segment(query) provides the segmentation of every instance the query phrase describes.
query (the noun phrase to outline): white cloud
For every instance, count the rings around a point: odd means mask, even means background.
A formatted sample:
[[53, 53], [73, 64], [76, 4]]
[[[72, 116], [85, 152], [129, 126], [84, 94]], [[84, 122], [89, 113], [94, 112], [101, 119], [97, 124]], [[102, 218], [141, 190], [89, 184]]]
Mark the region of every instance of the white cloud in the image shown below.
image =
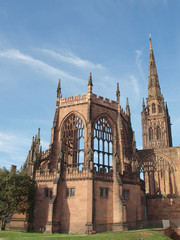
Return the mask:
[[29, 147], [30, 147], [31, 141], [28, 139], [22, 136], [16, 136], [14, 135], [1, 132], [0, 133], [0, 154], [1, 158], [0, 163], [1, 167], [6, 166], [9, 168], [11, 164], [14, 164], [18, 166], [19, 169], [22, 164], [23, 164], [26, 158], [27, 152], [26, 152]]
[[96, 64], [84, 59], [82, 59], [71, 52], [69, 51], [65, 51], [65, 54], [60, 53], [52, 50], [45, 49], [41, 49], [40, 51], [47, 54], [52, 57], [59, 60], [67, 63], [70, 64], [77, 66], [77, 67], [95, 69], [103, 70], [105, 68], [100, 64]]
[[14, 153], [15, 151], [22, 152], [23, 150], [22, 146], [23, 147], [25, 147], [30, 146], [30, 142], [29, 139], [25, 138], [21, 136], [10, 135], [2, 132], [0, 132], [0, 152], [9, 153]]
[[139, 86], [138, 81], [135, 77], [136, 76], [130, 75], [130, 80], [133, 90], [138, 98], [139, 98], [140, 94], [140, 90]]
[[51, 143], [42, 139], [41, 140], [41, 144], [43, 148], [44, 150], [45, 148], [45, 150], [49, 148], [49, 145]]
[[142, 50], [137, 50], [135, 51], [136, 55], [136, 62], [137, 66], [142, 78], [145, 79], [146, 79], [145, 76], [142, 66], [142, 62], [141, 58], [142, 54]]
[[23, 63], [34, 67], [40, 69], [44, 71], [42, 72], [48, 72], [49, 74], [53, 74], [57, 75], [61, 77], [68, 78], [68, 79], [76, 81], [81, 83], [84, 82], [83, 80], [75, 77], [61, 70], [51, 66], [44, 62], [40, 60], [34, 58], [28, 55], [26, 55], [22, 53], [17, 49], [8, 49], [10, 50], [2, 51], [0, 53], [0, 57], [4, 57], [5, 58], [23, 61]]
[[[0, 163], [0, 167], [6, 166], [10, 167], [13, 164], [17, 165], [19, 169], [21, 165], [23, 165], [25, 161], [28, 154], [28, 152], [31, 146], [31, 139], [25, 137], [20, 134], [18, 135], [14, 135], [2, 132], [0, 132], [0, 157], [1, 155]], [[43, 148], [45, 150], [49, 148], [49, 142], [47, 142], [43, 140], [41, 140], [41, 144]]]

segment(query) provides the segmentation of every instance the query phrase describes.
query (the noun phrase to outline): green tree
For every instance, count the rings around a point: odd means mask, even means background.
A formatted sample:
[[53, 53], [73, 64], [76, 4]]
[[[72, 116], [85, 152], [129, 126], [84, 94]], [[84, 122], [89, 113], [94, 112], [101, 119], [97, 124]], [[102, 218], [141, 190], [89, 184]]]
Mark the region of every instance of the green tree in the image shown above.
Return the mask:
[[15, 213], [28, 213], [32, 207], [34, 197], [35, 183], [35, 182], [26, 172], [22, 171], [17, 171], [15, 170], [9, 171], [5, 168], [1, 169], [0, 170], [0, 214], [1, 226], [1, 230], [5, 230], [6, 223], [6, 219], [11, 216]]

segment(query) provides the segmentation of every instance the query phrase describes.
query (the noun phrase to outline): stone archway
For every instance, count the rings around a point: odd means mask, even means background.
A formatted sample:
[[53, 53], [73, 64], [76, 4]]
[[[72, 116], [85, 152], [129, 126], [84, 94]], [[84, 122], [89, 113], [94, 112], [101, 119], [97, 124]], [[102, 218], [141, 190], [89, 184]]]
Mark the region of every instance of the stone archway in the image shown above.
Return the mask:
[[139, 165], [140, 176], [144, 178], [145, 184], [145, 190], [147, 195], [169, 195], [175, 194], [175, 180], [174, 171], [175, 171], [173, 166], [164, 156], [155, 154], [153, 153], [143, 158]]

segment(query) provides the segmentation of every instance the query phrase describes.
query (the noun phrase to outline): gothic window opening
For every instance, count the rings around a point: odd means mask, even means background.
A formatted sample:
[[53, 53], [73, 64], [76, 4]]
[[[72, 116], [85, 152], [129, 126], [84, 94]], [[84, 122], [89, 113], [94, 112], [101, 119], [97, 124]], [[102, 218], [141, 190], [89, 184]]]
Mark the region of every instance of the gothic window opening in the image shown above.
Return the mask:
[[158, 195], [171, 195], [175, 194], [174, 173], [173, 167], [169, 164], [169, 162], [162, 157], [161, 156], [151, 155], [151, 156], [141, 163], [140, 170], [140, 178], [144, 180], [145, 182], [145, 188], [146, 194], [155, 196]]
[[84, 165], [84, 128], [82, 119], [77, 116], [73, 115], [71, 115], [64, 123], [64, 142], [63, 146], [64, 160], [65, 165], [68, 167], [78, 168], [81, 171]]
[[94, 130], [94, 166], [98, 172], [102, 168], [106, 169], [106, 173], [107, 172], [111, 169], [112, 169], [112, 165], [113, 145], [113, 136], [111, 127], [107, 119], [105, 118], [101, 118], [95, 123]]
[[161, 140], [161, 130], [159, 126], [157, 128], [157, 140]]
[[109, 194], [109, 188], [101, 187], [100, 188], [100, 198], [108, 198]]
[[129, 200], [130, 198], [130, 191], [127, 189], [123, 189], [123, 199], [125, 200]]
[[152, 113], [156, 113], [156, 106], [153, 102], [152, 105]]
[[151, 126], [149, 129], [149, 141], [153, 140], [153, 130]]
[[75, 196], [75, 188], [66, 188], [66, 198], [70, 198]]

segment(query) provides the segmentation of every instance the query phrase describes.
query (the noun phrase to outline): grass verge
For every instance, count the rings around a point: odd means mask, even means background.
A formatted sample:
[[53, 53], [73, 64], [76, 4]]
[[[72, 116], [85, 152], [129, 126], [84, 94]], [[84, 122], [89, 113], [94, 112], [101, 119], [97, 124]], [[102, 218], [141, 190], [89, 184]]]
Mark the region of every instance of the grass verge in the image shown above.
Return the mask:
[[53, 234], [33, 233], [11, 231], [5, 230], [7, 231], [0, 231], [0, 239], [3, 238], [3, 239], [12, 240], [49, 240], [47, 239], [54, 240], [61, 240], [59, 239], [66, 240], [110, 240], [108, 239], [117, 240], [167, 240], [171, 239], [167, 237], [159, 232], [147, 230], [148, 231], [132, 231], [120, 233], [104, 233], [92, 235], [82, 235], [62, 234]]

